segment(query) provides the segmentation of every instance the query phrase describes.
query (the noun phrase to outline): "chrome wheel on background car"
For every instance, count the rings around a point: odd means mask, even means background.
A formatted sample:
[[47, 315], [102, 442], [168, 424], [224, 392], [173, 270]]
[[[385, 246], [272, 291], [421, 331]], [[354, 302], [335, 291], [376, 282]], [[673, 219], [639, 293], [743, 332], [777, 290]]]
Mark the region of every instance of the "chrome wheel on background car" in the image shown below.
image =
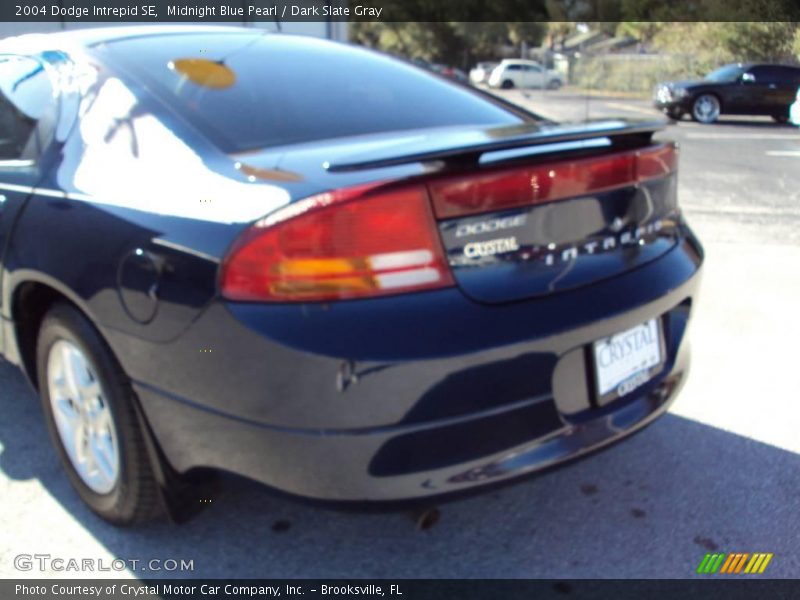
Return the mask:
[[692, 115], [695, 120], [702, 123], [712, 123], [716, 121], [720, 114], [720, 103], [716, 96], [709, 94], [703, 94], [696, 99], [692, 106]]
[[49, 395], [53, 415], [62, 444], [75, 470], [87, 487], [99, 494], [108, 494], [118, 482], [120, 467], [120, 456], [114, 419], [94, 367], [86, 356], [74, 344], [61, 339], [51, 347], [47, 364], [47, 375]]

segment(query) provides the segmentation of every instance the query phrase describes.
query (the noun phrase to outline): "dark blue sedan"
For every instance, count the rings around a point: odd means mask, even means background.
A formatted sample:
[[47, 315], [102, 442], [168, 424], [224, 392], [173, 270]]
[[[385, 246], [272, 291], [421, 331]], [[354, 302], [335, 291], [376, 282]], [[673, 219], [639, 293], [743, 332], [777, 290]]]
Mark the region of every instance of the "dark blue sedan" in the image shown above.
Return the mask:
[[615, 442], [663, 415], [687, 376], [687, 332], [704, 252], [677, 207], [677, 147], [653, 139], [660, 122], [611, 120], [558, 125], [474, 89], [373, 51], [323, 41], [224, 27], [135, 27], [25, 36], [0, 42], [0, 355], [20, 366], [38, 392], [56, 450], [78, 494], [101, 517], [120, 525], [143, 520], [166, 510], [179, 515], [193, 474], [215, 469], [238, 473], [299, 497], [344, 503], [429, 501], [520, 477]]

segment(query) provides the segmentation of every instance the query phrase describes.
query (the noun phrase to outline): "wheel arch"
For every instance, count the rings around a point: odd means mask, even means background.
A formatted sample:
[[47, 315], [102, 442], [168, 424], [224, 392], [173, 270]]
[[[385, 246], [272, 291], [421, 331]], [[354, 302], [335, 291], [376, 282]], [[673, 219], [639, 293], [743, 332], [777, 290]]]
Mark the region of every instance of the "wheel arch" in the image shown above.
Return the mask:
[[[14, 324], [14, 333], [20, 357], [20, 366], [31, 385], [38, 391], [38, 383], [36, 359], [38, 336], [43, 321], [50, 308], [60, 302], [67, 303], [82, 314], [94, 327], [113, 356], [113, 351], [86, 306], [77, 295], [45, 275], [37, 274], [20, 279], [10, 292], [10, 311]], [[164, 454], [134, 393], [134, 409], [143, 435], [146, 452], [155, 476], [162, 506], [173, 521], [178, 523], [186, 521], [197, 512], [197, 507], [186, 499], [187, 487], [191, 489], [173, 469]]]
[[19, 355], [21, 368], [31, 385], [38, 390], [38, 384], [36, 372], [36, 346], [41, 325], [45, 316], [52, 306], [59, 302], [68, 303], [81, 313], [96, 327], [96, 322], [85, 304], [81, 299], [58, 282], [45, 275], [29, 273], [21, 276], [10, 291], [10, 313], [12, 320], [15, 340]]

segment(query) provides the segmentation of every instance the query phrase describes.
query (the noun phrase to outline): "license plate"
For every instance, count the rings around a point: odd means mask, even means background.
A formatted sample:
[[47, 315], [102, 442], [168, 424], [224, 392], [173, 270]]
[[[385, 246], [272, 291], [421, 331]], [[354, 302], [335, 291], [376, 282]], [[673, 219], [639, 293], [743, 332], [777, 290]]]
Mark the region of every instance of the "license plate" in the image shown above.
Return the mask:
[[629, 393], [644, 384], [659, 371], [663, 360], [663, 350], [658, 319], [653, 319], [646, 322], [602, 340], [593, 343], [593, 352], [598, 399], [607, 401]]

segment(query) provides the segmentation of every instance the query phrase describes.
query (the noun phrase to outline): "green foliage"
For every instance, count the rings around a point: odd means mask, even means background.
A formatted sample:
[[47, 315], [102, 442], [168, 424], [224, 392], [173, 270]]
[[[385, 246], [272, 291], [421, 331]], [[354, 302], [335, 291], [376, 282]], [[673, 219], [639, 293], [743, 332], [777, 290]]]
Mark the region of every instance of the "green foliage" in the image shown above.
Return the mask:
[[510, 44], [517, 46], [524, 42], [530, 47], [539, 46], [548, 28], [544, 22], [404, 22], [384, 21], [380, 22], [355, 22], [350, 24], [350, 37], [354, 42], [408, 58], [418, 58], [466, 68], [481, 60], [491, 60], [500, 58], [499, 52], [503, 45]]
[[629, 36], [644, 44], [650, 44], [656, 35], [663, 29], [665, 24], [663, 22], [641, 21], [625, 21], [618, 23], [615, 33], [619, 36]]
[[647, 55], [622, 55], [584, 56], [573, 65], [571, 83], [587, 89], [632, 92], [646, 97], [658, 81], [700, 78], [724, 63], [756, 61], [785, 62], [796, 61], [800, 55], [800, 28], [796, 22], [622, 22], [617, 29], [617, 33], [631, 35], [659, 52]]
[[558, 21], [552, 21], [547, 24], [547, 34], [551, 41], [553, 46], [560, 44], [562, 42], [576, 31], [576, 22]]
[[798, 27], [797, 23], [785, 22], [731, 22], [719, 24], [716, 30], [716, 37], [722, 47], [726, 47], [735, 60], [766, 61], [784, 61], [792, 58], [793, 51], [792, 47]]
[[728, 24], [717, 22], [707, 23], [700, 22], [696, 23], [662, 23], [663, 27], [653, 36], [653, 48], [664, 54], [677, 54], [693, 57], [693, 68], [686, 73], [682, 78], [686, 79], [701, 76], [719, 66], [736, 60], [731, 50], [720, 41], [720, 27]]
[[[398, 4], [396, 10], [409, 17], [407, 21], [355, 22], [350, 25], [352, 41], [395, 54], [468, 68], [477, 61], [498, 59], [503, 45], [519, 46], [523, 42], [532, 48], [547, 39], [557, 44], [576, 32], [576, 22], [567, 20], [503, 22], [418, 22], [410, 17], [427, 9], [426, 0], [409, 0]], [[701, 75], [724, 63], [742, 61], [796, 62], [800, 59], [800, 23], [789, 21], [748, 22], [744, 21], [711, 21], [685, 22], [667, 21], [585, 21], [592, 29], [599, 29], [611, 35], [629, 35], [640, 41], [645, 47], [663, 54], [690, 57], [684, 78]], [[717, 11], [721, 14], [735, 15], [740, 11], [753, 11], [753, 3], [768, 15], [778, 13], [779, 0], [708, 0], [703, 6], [704, 12]], [[677, 18], [676, 7], [659, 0], [621, 0], [619, 13], [627, 17], [657, 14], [669, 18]], [[573, 14], [591, 3], [575, 0], [546, 0], [546, 4], [533, 1], [524, 14], [535, 15], [544, 10], [553, 16]], [[465, 0], [460, 6], [465, 15], [478, 14], [476, 0]], [[593, 3], [595, 13], [613, 14], [612, 9], [603, 9], [604, 2]], [[522, 4], [525, 0], [510, 0]]]
[[773, 62], [790, 62], [796, 59], [796, 53], [792, 48], [798, 29], [798, 22], [711, 22], [709, 23], [663, 23], [661, 28], [653, 38], [655, 47], [664, 52], [690, 54], [694, 56], [699, 67], [704, 69], [711, 68], [727, 62], [766, 61]]
[[585, 56], [574, 63], [572, 73], [572, 84], [588, 90], [624, 92], [644, 97], [650, 96], [654, 87], [659, 81], [683, 79], [696, 75], [696, 68], [691, 57], [679, 55], [612, 55]]
[[800, 27], [795, 32], [792, 47], [792, 52], [796, 60], [800, 61]]

